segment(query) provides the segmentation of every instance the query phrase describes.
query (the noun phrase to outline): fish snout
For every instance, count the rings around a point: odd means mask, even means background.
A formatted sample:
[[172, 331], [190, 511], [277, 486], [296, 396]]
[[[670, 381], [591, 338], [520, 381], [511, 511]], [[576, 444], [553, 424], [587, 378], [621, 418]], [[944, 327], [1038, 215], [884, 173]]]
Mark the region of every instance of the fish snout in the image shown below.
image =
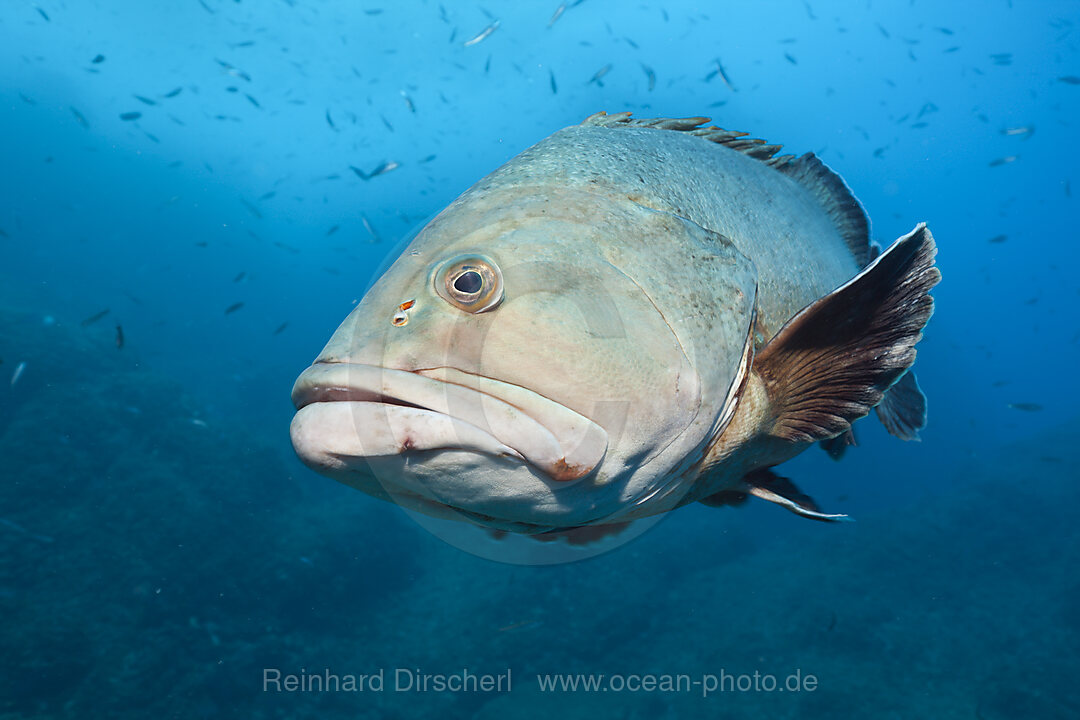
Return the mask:
[[299, 377], [291, 394], [298, 411], [292, 425], [292, 441], [300, 458], [317, 469], [341, 470], [368, 458], [408, 455], [408, 462], [424, 462], [418, 454], [428, 451], [459, 450], [526, 462], [551, 480], [560, 483], [584, 478], [595, 470], [606, 454], [608, 439], [605, 430], [587, 418], [526, 388], [451, 368], [434, 368], [411, 371], [340, 362], [317, 362]]

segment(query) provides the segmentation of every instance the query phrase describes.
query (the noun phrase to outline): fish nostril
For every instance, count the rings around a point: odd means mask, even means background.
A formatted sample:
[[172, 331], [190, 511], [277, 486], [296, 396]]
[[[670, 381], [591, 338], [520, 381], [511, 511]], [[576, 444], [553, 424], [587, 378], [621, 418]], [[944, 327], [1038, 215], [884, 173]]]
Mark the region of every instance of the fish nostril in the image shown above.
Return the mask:
[[398, 306], [398, 310], [391, 319], [392, 326], [401, 327], [407, 324], [409, 319], [407, 311], [414, 307], [415, 303], [415, 299], [411, 299], [402, 303]]

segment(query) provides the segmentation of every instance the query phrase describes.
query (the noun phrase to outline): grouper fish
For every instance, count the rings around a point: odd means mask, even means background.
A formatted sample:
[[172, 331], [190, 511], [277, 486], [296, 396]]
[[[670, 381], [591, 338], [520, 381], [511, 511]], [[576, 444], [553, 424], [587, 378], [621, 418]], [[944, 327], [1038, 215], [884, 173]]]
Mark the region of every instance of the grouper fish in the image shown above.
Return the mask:
[[694, 502], [734, 506], [755, 495], [811, 519], [839, 521], [772, 468], [818, 442], [836, 457], [852, 442], [851, 424], [874, 409], [890, 433], [909, 440], [926, 424], [926, 401], [910, 368], [934, 303], [928, 291], [939, 282], [934, 239], [923, 223], [882, 251], [870, 242], [867, 216], [845, 183], [812, 154], [778, 155], [779, 146], [710, 125], [705, 117], [641, 119], [600, 112], [537, 143], [474, 185], [429, 222], [356, 306], [293, 388], [292, 443], [305, 464], [352, 487], [427, 514], [466, 520], [490, 529], [536, 535], [613, 528]]

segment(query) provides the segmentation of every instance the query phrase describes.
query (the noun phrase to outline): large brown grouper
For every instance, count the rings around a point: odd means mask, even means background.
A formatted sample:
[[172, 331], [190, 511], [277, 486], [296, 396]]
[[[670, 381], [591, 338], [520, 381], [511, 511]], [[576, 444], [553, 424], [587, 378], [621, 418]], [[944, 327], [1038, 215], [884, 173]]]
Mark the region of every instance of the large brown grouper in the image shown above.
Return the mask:
[[536, 144], [473, 186], [426, 225], [343, 323], [293, 389], [292, 442], [301, 459], [316, 470], [371, 494], [428, 514], [461, 518], [496, 529], [541, 535], [590, 526], [595, 531], [692, 503], [735, 504], [754, 494], [810, 518], [835, 519], [771, 469], [818, 441], [837, 457], [851, 440], [851, 423], [874, 409], [891, 433], [909, 440], [925, 423], [925, 401], [911, 372], [917, 343], [934, 307], [929, 291], [939, 280], [934, 239], [923, 223], [881, 252], [869, 242], [867, 217], [845, 183], [812, 155], [777, 155], [778, 146], [703, 124], [708, 118], [634, 120], [629, 113], [597, 114]]

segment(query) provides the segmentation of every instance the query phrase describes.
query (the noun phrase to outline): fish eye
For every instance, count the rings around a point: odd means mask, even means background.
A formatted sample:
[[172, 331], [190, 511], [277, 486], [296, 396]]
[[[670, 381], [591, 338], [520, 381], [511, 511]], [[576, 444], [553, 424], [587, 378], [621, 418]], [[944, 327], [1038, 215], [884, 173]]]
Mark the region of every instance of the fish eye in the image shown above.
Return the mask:
[[474, 255], [454, 257], [444, 264], [435, 277], [435, 290], [445, 300], [461, 310], [472, 313], [479, 313], [495, 308], [501, 301], [503, 296], [502, 277], [499, 268], [490, 260], [482, 256]]
[[453, 283], [454, 289], [462, 294], [467, 295], [479, 293], [483, 286], [483, 280], [481, 275], [474, 270], [469, 270], [457, 276]]

